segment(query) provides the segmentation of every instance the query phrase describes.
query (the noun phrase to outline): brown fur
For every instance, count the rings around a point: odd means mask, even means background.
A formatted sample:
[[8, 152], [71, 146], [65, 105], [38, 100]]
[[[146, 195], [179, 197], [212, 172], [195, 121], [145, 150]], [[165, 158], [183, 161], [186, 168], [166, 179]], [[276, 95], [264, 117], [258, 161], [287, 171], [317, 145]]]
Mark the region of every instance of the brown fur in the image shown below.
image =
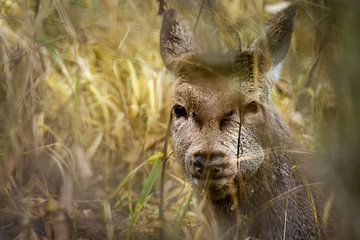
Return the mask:
[[315, 195], [312, 187], [306, 185], [297, 158], [290, 150], [294, 148], [289, 129], [276, 111], [271, 99], [271, 90], [275, 80], [270, 73], [280, 66], [289, 48], [296, 8], [291, 6], [275, 16], [268, 24], [266, 35], [247, 50], [236, 49], [227, 54], [210, 54], [201, 52], [187, 24], [175, 10], [169, 9], [164, 12], [160, 41], [161, 52], [165, 65], [175, 75], [176, 79], [173, 101], [174, 105], [172, 127], [172, 132], [175, 154], [188, 178], [193, 184], [199, 203], [204, 199], [203, 211], [206, 218], [209, 237], [229, 239], [244, 239], [249, 236], [261, 239], [327, 239], [327, 233], [321, 225], [321, 213], [317, 207], [320, 194], [318, 187]]

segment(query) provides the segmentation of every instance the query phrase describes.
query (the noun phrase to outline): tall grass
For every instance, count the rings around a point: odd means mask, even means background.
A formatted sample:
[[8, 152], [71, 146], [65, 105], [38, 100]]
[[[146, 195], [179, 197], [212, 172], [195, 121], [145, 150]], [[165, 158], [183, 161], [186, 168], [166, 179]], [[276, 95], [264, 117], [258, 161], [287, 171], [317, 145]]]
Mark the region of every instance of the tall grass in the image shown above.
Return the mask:
[[[161, 226], [158, 213], [159, 195], [159, 175], [161, 155], [171, 104], [171, 79], [164, 67], [159, 52], [159, 33], [161, 17], [157, 15], [158, 9], [157, 1], [123, 0], [73, 0], [55, 1], [0, 0], [0, 7], [0, 187], [0, 238], [19, 239], [40, 239], [44, 237], [59, 239], [109, 239], [158, 238], [160, 230], [164, 227], [171, 238], [188, 239], [204, 238], [192, 199], [191, 187], [184, 179], [170, 152], [165, 178], [164, 191], [165, 226]], [[322, 20], [327, 18], [330, 12], [326, 5], [304, 1], [298, 18], [292, 47], [281, 79], [274, 94], [277, 104], [301, 141], [315, 152], [318, 148], [317, 131], [323, 120], [334, 110], [334, 96], [327, 71], [319, 58], [321, 54]], [[229, 48], [238, 43], [231, 37], [234, 31], [240, 33], [242, 45], [247, 47], [260, 31], [269, 14], [264, 11], [266, 4], [275, 2], [268, 0], [251, 1], [223, 0], [212, 6], [210, 1], [206, 1], [199, 22], [199, 28], [204, 30], [217, 27], [222, 47]], [[194, 24], [202, 1], [175, 1], [167, 1], [168, 5], [178, 7]]]

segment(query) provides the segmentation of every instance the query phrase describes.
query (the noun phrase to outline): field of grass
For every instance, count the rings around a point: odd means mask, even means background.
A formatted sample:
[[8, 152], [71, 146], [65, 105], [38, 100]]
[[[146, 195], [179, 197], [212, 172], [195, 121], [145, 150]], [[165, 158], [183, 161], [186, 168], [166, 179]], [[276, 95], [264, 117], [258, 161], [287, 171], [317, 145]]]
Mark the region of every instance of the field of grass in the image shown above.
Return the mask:
[[[159, 181], [162, 153], [170, 110], [172, 79], [163, 64], [159, 51], [159, 34], [161, 18], [158, 14], [158, 1], [124, 0], [40, 0], [36, 1], [18, 0], [0, 0], [0, 239], [158, 239], [160, 230], [164, 227], [170, 239], [202, 239], [203, 235], [196, 208], [192, 199], [191, 186], [185, 180], [169, 149], [169, 160], [166, 168], [164, 190], [164, 203], [166, 226], [161, 225], [159, 218]], [[293, 42], [281, 79], [274, 92], [275, 102], [301, 142], [315, 153], [319, 147], [319, 130], [325, 119], [336, 114], [337, 107], [326, 62], [332, 55], [332, 29], [329, 25], [333, 16], [325, 1], [301, 1]], [[220, 34], [220, 42], [227, 48], [233, 47], [234, 41], [228, 38], [230, 32], [239, 32], [244, 47], [250, 45], [270, 15], [269, 4], [277, 1], [263, 0], [252, 1], [230, 0], [220, 0], [215, 9], [213, 1], [205, 1], [204, 8], [199, 20], [199, 29], [217, 29]], [[183, 12], [194, 25], [202, 1], [180, 1], [172, 0], [167, 3]]]

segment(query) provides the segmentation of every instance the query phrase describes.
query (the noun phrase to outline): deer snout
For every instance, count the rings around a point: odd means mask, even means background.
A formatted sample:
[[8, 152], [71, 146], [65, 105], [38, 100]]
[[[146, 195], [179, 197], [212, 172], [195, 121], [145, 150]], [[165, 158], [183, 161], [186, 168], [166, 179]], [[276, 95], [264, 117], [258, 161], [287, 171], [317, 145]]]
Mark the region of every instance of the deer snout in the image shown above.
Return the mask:
[[221, 174], [226, 166], [226, 156], [224, 153], [220, 152], [198, 152], [194, 154], [193, 155], [193, 162], [195, 177], [199, 177], [203, 175], [205, 172], [207, 169], [206, 174], [207, 174], [211, 173], [213, 176]]

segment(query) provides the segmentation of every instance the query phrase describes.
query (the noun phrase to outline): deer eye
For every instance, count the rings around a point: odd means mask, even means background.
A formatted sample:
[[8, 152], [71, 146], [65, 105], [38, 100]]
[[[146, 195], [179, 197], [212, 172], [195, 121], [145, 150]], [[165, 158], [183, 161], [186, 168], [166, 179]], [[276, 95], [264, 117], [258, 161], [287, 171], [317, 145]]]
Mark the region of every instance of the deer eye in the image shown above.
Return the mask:
[[234, 111], [232, 111], [230, 112], [223, 117], [220, 122], [220, 130], [224, 130], [231, 122], [231, 120], [232, 122], [231, 117], [234, 113]]
[[232, 121], [228, 118], [223, 118], [220, 122], [220, 130], [224, 130], [230, 123]]
[[177, 119], [178, 118], [185, 117], [186, 119], [187, 115], [187, 112], [185, 108], [185, 107], [179, 105], [175, 105], [173, 108], [173, 111]]
[[256, 113], [259, 109], [259, 104], [255, 101], [250, 102], [248, 105], [247, 104], [244, 110], [245, 113]]

